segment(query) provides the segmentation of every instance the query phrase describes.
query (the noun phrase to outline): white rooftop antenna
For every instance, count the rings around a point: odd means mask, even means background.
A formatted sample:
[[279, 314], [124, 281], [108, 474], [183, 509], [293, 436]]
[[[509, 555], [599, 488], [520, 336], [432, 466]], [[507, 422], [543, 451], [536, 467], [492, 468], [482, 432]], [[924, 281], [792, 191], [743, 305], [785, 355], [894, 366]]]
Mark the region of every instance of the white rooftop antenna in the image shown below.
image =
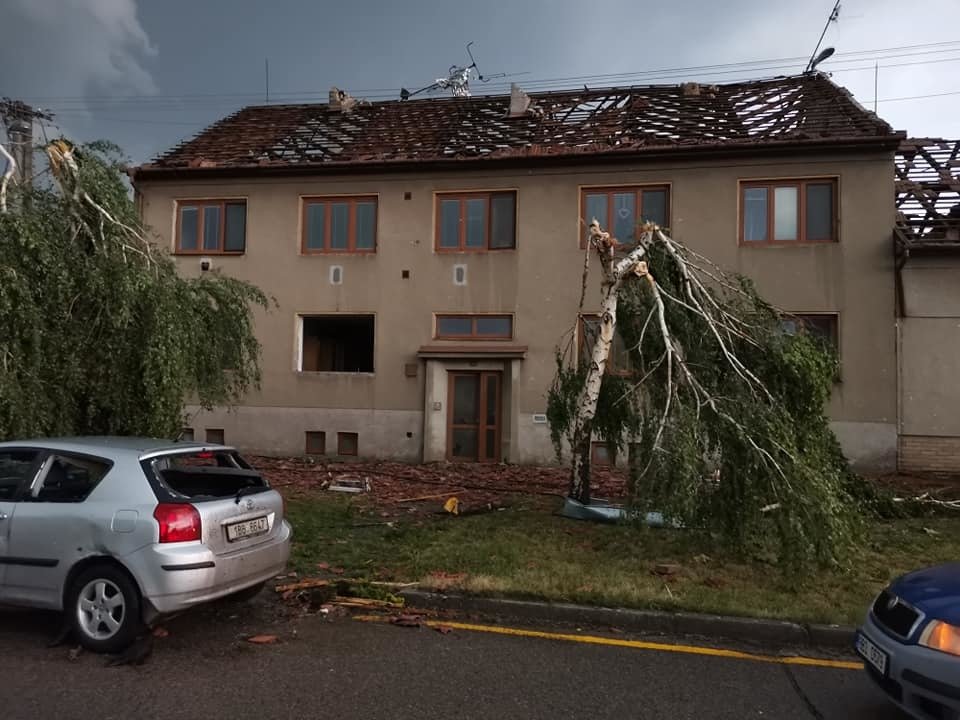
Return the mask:
[[475, 73], [479, 81], [485, 83], [496, 78], [502, 78], [527, 73], [516, 73], [512, 74], [502, 73], [488, 76], [484, 76], [479, 70], [470, 48], [475, 43], [471, 42], [466, 45], [467, 54], [472, 62], [468, 65], [462, 66], [453, 65], [449, 68], [447, 77], [437, 79], [431, 84], [414, 91], [410, 91], [405, 88], [401, 88], [401, 99], [406, 100], [420, 93], [449, 89], [454, 97], [459, 97], [463, 98], [471, 96], [470, 83]]

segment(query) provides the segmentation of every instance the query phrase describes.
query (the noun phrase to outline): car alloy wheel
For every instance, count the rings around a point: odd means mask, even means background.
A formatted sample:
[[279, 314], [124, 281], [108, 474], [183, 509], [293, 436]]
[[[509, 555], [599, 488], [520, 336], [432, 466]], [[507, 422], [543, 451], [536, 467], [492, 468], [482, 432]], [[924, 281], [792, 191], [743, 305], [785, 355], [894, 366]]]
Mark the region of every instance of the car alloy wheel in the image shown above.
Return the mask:
[[81, 590], [77, 598], [76, 609], [79, 627], [90, 638], [97, 641], [104, 641], [113, 638], [123, 626], [127, 609], [123, 593], [117, 585], [106, 579], [100, 578], [88, 582]]

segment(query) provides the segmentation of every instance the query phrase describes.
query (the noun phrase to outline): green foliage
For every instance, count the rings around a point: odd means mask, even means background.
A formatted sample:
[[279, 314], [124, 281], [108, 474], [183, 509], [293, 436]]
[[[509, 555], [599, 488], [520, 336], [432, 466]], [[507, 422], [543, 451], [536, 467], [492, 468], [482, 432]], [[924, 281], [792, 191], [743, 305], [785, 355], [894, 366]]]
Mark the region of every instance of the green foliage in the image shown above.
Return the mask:
[[[826, 345], [807, 332], [785, 333], [778, 312], [759, 296], [747, 278], [715, 276], [728, 286], [712, 281], [708, 294], [727, 317], [734, 317], [741, 333], [720, 332], [727, 353], [706, 319], [690, 309], [680, 265], [659, 240], [649, 244], [646, 260], [665, 298], [665, 322], [684, 362], [704, 391], [698, 393], [674, 361], [671, 378], [663, 358], [665, 345], [655, 314], [654, 295], [647, 281], [628, 276], [619, 293], [617, 329], [630, 351], [636, 378], [604, 377], [602, 395], [615, 396], [613, 406], [598, 410], [598, 435], [619, 445], [636, 436], [636, 471], [631, 479], [632, 502], [638, 512], [659, 511], [689, 527], [702, 528], [733, 549], [750, 553], [774, 546], [780, 562], [791, 567], [842, 563], [858, 540], [864, 512], [882, 512], [885, 504], [866, 483], [851, 472], [823, 411], [838, 375], [838, 360]], [[555, 434], [569, 432], [574, 404], [586, 376], [558, 361], [557, 379], [549, 395], [548, 418]], [[732, 367], [727, 352], [737, 358], [760, 382], [748, 381]], [[644, 379], [635, 392], [607, 392], [608, 386], [628, 387]]]
[[153, 248], [147, 261], [143, 230], [123, 179], [115, 148], [101, 143], [78, 151], [78, 185], [119, 223], [109, 223], [90, 204], [47, 187], [16, 196], [10, 212], [0, 216], [0, 438], [74, 434], [103, 434], [175, 436], [183, 425], [183, 403], [190, 398], [205, 407], [232, 403], [259, 382], [259, 345], [253, 333], [252, 306], [268, 307], [265, 294], [245, 282], [212, 273], [193, 280], [179, 276], [170, 256]]

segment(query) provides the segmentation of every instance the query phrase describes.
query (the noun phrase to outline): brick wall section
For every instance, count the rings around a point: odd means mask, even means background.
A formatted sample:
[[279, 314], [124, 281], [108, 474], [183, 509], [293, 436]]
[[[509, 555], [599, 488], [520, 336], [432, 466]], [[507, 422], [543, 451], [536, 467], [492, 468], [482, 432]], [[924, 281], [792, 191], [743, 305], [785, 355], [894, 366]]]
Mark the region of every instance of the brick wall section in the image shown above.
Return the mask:
[[960, 473], [960, 437], [912, 436], [903, 436], [899, 437], [899, 469], [904, 472]]

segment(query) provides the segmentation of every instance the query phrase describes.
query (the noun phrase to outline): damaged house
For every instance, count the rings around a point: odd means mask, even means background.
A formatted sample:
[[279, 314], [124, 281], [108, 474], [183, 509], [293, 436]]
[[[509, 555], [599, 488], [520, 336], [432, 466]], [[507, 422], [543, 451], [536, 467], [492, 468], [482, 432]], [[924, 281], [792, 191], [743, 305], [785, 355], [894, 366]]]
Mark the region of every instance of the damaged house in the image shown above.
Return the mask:
[[[714, 86], [689, 84], [525, 94], [365, 103], [335, 89], [328, 104], [274, 105], [244, 108], [132, 173], [142, 217], [187, 275], [217, 270], [251, 281], [276, 298], [280, 307], [256, 318], [263, 352], [263, 388], [229, 411], [191, 412], [191, 431], [256, 452], [460, 461], [553, 462], [554, 456], [545, 415], [546, 392], [555, 373], [555, 348], [567, 338], [588, 349], [594, 318], [577, 316], [585, 244], [584, 222], [594, 217], [628, 243], [639, 220], [654, 221], [721, 266], [753, 278], [763, 296], [836, 346], [843, 364], [828, 411], [845, 451], [860, 467], [893, 468], [901, 425], [895, 256], [890, 245], [897, 214], [893, 200], [895, 155], [903, 137], [822, 74], [812, 74]], [[908, 312], [916, 292], [905, 279]], [[938, 330], [916, 327], [920, 337]], [[913, 259], [902, 272], [917, 272]], [[610, 371], [626, 371], [624, 359]], [[598, 445], [596, 461], [608, 457]]]

